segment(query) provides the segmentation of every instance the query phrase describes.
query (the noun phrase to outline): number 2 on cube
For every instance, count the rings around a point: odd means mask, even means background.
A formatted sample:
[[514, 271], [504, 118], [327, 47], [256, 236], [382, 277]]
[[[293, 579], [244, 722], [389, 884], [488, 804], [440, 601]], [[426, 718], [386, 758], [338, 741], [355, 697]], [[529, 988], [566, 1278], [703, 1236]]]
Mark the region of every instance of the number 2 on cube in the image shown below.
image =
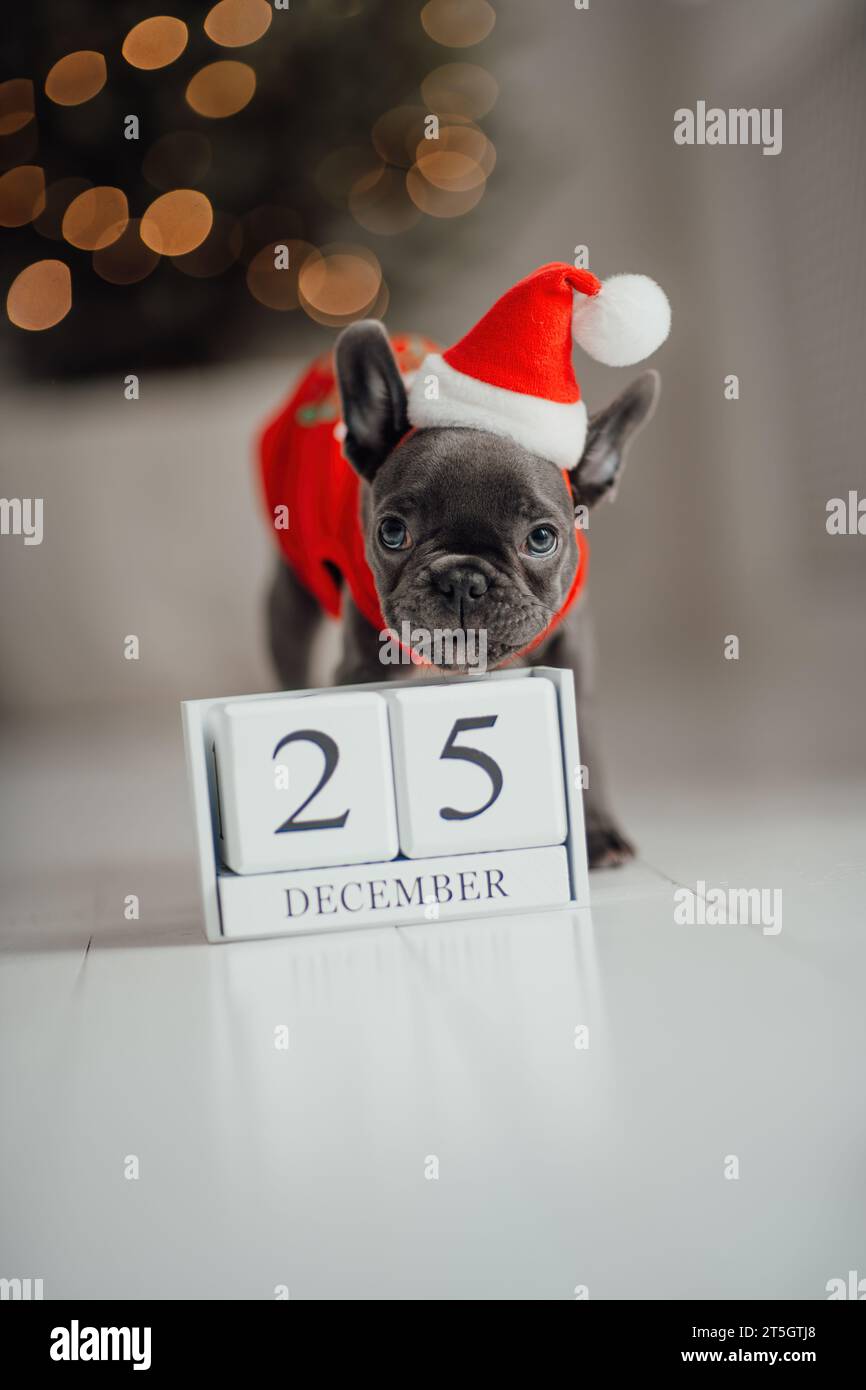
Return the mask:
[[[375, 692], [349, 692], [229, 703], [214, 713], [213, 725], [221, 823], [220, 854], [227, 867], [242, 874], [391, 860], [399, 851], [387, 711], [383, 698]], [[275, 779], [275, 766], [285, 770], [286, 776]]]
[[304, 729], [285, 735], [276, 746], [273, 755], [273, 759], [289, 744], [300, 741], [308, 741], [320, 748], [324, 756], [324, 769], [320, 779], [312, 791], [289, 818], [276, 828], [277, 834], [297, 831], [320, 830], [345, 827], [349, 813], [348, 809], [340, 815], [327, 819], [299, 821], [298, 817], [314, 799], [330, 779], [336, 769], [339, 758], [338, 746], [331, 736], [318, 730]]

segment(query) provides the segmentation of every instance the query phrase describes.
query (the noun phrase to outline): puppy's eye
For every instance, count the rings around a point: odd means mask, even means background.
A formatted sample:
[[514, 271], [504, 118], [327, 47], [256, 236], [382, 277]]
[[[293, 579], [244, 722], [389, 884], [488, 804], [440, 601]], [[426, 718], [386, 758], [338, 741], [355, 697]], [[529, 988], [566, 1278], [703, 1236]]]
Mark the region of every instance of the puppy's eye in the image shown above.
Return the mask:
[[556, 531], [551, 527], [544, 524], [533, 529], [527, 537], [523, 548], [529, 555], [537, 557], [544, 557], [552, 555], [558, 547], [558, 537]]
[[381, 544], [389, 550], [399, 550], [408, 548], [411, 542], [408, 530], [404, 523], [395, 517], [386, 517], [379, 523], [378, 532], [378, 537]]

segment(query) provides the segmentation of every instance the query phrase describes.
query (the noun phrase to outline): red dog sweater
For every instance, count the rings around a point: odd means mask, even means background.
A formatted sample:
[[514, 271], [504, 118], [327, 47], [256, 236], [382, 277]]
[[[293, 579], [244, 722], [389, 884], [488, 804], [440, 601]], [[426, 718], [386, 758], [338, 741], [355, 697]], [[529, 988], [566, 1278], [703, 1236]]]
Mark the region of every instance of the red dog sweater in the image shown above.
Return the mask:
[[[332, 353], [317, 358], [287, 401], [265, 426], [259, 441], [261, 480], [269, 519], [284, 559], [326, 613], [335, 618], [341, 613], [342, 589], [334, 571], [339, 572], [359, 611], [378, 632], [387, 627], [366, 555], [360, 516], [360, 479], [342, 453], [341, 442], [344, 431]], [[550, 633], [574, 603], [585, 583], [588, 564], [588, 545], [583, 532], [577, 529], [578, 564], [565, 601], [544, 630], [523, 650], [530, 651]], [[427, 354], [438, 351], [430, 341], [414, 334], [391, 338], [391, 345], [402, 376], [411, 378]]]

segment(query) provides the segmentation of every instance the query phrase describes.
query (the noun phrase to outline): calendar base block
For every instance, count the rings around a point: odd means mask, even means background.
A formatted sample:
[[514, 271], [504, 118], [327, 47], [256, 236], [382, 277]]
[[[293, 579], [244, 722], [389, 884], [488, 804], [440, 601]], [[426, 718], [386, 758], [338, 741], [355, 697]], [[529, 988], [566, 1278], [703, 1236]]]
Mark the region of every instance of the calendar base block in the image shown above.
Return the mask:
[[303, 934], [386, 925], [401, 926], [428, 921], [454, 920], [497, 912], [564, 905], [570, 901], [569, 869], [564, 846], [548, 847], [374, 863], [335, 868], [250, 875], [218, 874], [218, 887], [224, 939]]

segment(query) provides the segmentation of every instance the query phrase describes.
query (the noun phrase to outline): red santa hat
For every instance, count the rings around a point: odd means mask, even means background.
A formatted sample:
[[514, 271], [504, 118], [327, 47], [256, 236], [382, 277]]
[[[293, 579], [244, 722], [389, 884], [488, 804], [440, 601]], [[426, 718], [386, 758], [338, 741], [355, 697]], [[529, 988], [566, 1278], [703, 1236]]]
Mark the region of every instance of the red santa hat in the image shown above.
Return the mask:
[[662, 289], [647, 276], [621, 273], [603, 282], [589, 272], [564, 263], [552, 263], [536, 270], [505, 293], [464, 338], [443, 354], [430, 354], [422, 361], [409, 393], [409, 420], [415, 428], [452, 427], [477, 428], [505, 436], [562, 468], [573, 467], [583, 452], [588, 416], [571, 363], [573, 340], [595, 359], [609, 366], [624, 366], [643, 360], [664, 342], [670, 329], [671, 307]]

